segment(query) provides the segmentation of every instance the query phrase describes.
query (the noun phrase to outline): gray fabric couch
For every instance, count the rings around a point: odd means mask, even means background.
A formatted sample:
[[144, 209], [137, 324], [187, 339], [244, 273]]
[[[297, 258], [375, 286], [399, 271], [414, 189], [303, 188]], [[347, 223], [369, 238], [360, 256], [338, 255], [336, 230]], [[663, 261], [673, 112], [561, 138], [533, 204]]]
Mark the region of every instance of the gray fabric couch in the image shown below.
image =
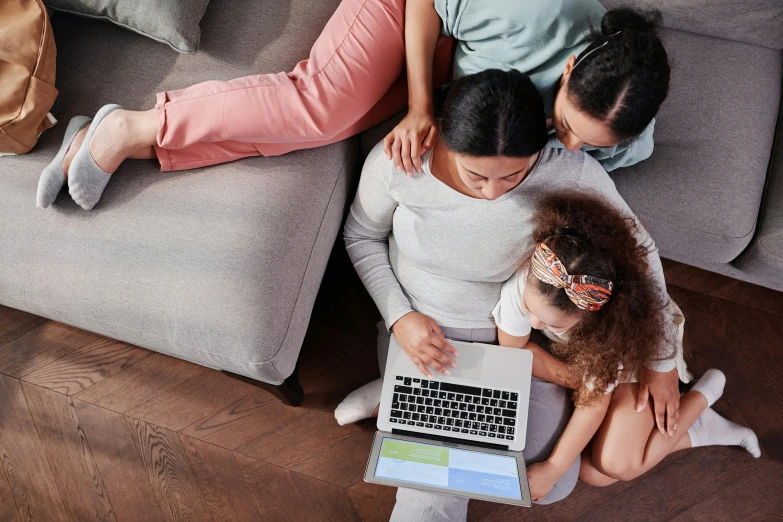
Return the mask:
[[203, 19], [200, 52], [183, 56], [160, 43], [108, 23], [55, 13], [52, 24], [58, 48], [58, 99], [52, 111], [61, 123], [45, 134], [30, 155], [0, 157], [0, 303], [200, 364], [280, 385], [294, 370], [326, 264], [338, 234], [350, 188], [356, 184], [356, 144], [350, 141], [275, 158], [259, 158], [177, 173], [161, 173], [154, 161], [127, 161], [115, 175], [98, 207], [88, 213], [75, 206], [65, 190], [50, 209], [40, 210], [33, 205], [38, 175], [58, 150], [68, 120], [75, 114], [93, 115], [104, 103], [113, 102], [136, 109], [153, 107], [157, 91], [176, 89], [210, 79], [228, 79], [262, 71], [290, 70], [308, 51], [340, 0], [288, 0], [281, 2], [246, 0], [212, 0]]
[[[308, 1], [212, 0], [203, 19], [200, 52], [183, 56], [156, 42], [107, 23], [56, 14], [53, 21], [58, 50], [58, 99], [53, 111], [62, 123], [45, 135], [29, 155], [0, 158], [0, 303], [234, 374], [277, 385], [292, 376], [319, 285], [358, 174], [360, 142], [366, 148], [382, 137], [388, 123], [350, 141], [275, 158], [257, 158], [179, 173], [160, 173], [154, 162], [140, 161], [123, 164], [95, 211], [81, 211], [65, 193], [45, 212], [34, 207], [37, 178], [58, 149], [68, 119], [77, 114], [93, 115], [103, 103], [115, 102], [134, 109], [152, 107], [156, 91], [180, 88], [209, 79], [226, 79], [261, 72], [289, 70], [304, 56], [340, 0]], [[650, 2], [664, 8], [668, 27], [663, 33], [675, 66], [671, 95], [657, 119], [655, 152], [649, 161], [613, 174], [620, 190], [645, 223], [664, 256], [782, 290], [783, 250], [783, 137], [772, 143], [779, 120], [783, 67], [783, 24], [753, 16], [729, 18], [717, 6], [751, 7], [778, 16], [773, 0], [753, 3], [707, 0], [712, 6], [683, 19], [679, 6], [687, 1]]]
[[660, 8], [664, 16], [664, 41], [673, 65], [671, 92], [656, 120], [655, 150], [650, 160], [617, 172], [613, 176], [619, 190], [659, 245], [661, 256], [783, 291], [783, 115], [780, 111], [783, 74], [783, 1], [771, 0], [601, 0], [608, 7], [623, 5]]

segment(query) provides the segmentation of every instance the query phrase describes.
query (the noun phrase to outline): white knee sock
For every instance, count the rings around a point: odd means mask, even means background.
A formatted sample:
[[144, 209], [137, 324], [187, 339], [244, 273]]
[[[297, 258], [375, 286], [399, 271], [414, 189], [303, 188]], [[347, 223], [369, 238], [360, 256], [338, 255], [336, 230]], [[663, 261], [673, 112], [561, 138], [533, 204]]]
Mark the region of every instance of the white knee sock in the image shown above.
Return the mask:
[[721, 396], [723, 392], [726, 380], [725, 374], [717, 369], [708, 369], [705, 373], [696, 383], [692, 389], [704, 395], [708, 403], [708, 407], [711, 407]]
[[743, 446], [754, 458], [758, 458], [761, 454], [757, 436], [750, 428], [745, 427], [726, 419], [708, 407], [689, 429], [688, 433], [693, 447], [717, 445], [726, 446]]
[[383, 380], [380, 378], [365, 385], [350, 393], [338, 406], [335, 411], [335, 417], [339, 425], [344, 425], [358, 421], [370, 417], [380, 402]]

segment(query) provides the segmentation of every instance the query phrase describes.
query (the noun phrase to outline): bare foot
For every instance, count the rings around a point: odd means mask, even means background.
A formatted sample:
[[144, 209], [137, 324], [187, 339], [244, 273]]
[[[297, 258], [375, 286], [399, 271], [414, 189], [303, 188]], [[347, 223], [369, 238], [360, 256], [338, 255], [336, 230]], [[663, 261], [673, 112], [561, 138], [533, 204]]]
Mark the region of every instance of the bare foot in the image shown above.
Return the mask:
[[377, 418], [379, 414], [379, 410], [380, 404], [378, 404], [374, 410], [371, 416], [371, 418]]
[[64, 156], [62, 165], [65, 176], [67, 178], [69, 169], [72, 161], [75, 155], [81, 146], [89, 129], [89, 125], [77, 133], [70, 145], [68, 150]]

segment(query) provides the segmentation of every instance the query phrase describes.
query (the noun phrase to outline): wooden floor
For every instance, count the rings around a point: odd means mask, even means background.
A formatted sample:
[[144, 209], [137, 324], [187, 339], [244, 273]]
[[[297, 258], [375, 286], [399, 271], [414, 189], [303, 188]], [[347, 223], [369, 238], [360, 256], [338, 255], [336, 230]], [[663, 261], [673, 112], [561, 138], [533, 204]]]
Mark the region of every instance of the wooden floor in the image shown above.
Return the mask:
[[[301, 377], [307, 396], [301, 408], [285, 407], [267, 392], [214, 371], [0, 306], [0, 521], [32, 520], [209, 521], [377, 521], [389, 519], [395, 496], [394, 489], [363, 483], [362, 477], [375, 426], [369, 421], [341, 428], [334, 421], [332, 410], [346, 393], [378, 376], [374, 337], [377, 311], [338, 248], [322, 287], [301, 357]], [[783, 294], [680, 265], [666, 262], [670, 292], [685, 312], [688, 361], [697, 376], [710, 366], [722, 369], [728, 376], [727, 392], [715, 408], [734, 420], [751, 426], [760, 436], [765, 455], [757, 461], [735, 447], [688, 450], [672, 456], [642, 478], [601, 490], [580, 484], [569, 498], [559, 504], [524, 509], [471, 501], [469, 519], [485, 521], [548, 520], [783, 521]]]

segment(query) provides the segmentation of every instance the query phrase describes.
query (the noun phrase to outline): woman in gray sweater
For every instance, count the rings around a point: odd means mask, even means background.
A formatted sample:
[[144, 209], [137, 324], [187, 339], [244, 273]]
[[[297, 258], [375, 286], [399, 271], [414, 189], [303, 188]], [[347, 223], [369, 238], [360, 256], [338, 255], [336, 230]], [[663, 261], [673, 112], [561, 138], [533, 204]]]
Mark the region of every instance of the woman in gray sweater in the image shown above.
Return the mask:
[[[383, 366], [390, 331], [425, 375], [436, 371], [446, 373], [460, 361], [448, 339], [496, 343], [496, 327], [492, 314], [503, 284], [530, 255], [534, 246], [531, 218], [540, 200], [553, 190], [595, 193], [628, 217], [636, 220], [600, 164], [585, 152], [546, 148], [546, 120], [540, 95], [527, 77], [516, 71], [489, 70], [460, 79], [451, 90], [444, 111], [441, 137], [423, 159], [423, 173], [412, 179], [398, 172], [379, 144], [365, 162], [360, 185], [345, 228], [345, 242], [353, 263], [384, 318], [379, 339], [379, 356]], [[532, 383], [525, 457], [531, 463], [547, 458], [567, 423], [570, 407], [566, 389], [535, 379]], [[465, 518], [468, 500], [400, 488], [393, 520], [457, 520]], [[341, 425], [371, 415], [380, 400], [380, 386], [373, 382], [345, 400], [335, 413]], [[638, 242], [650, 251], [649, 263], [657, 289], [668, 302], [661, 266], [654, 243], [639, 224], [637, 231]], [[541, 502], [552, 503], [569, 495], [578, 477], [579, 459]], [[673, 346], [660, 346], [660, 359], [672, 358]], [[660, 365], [661, 360], [648, 362], [648, 366]]]

